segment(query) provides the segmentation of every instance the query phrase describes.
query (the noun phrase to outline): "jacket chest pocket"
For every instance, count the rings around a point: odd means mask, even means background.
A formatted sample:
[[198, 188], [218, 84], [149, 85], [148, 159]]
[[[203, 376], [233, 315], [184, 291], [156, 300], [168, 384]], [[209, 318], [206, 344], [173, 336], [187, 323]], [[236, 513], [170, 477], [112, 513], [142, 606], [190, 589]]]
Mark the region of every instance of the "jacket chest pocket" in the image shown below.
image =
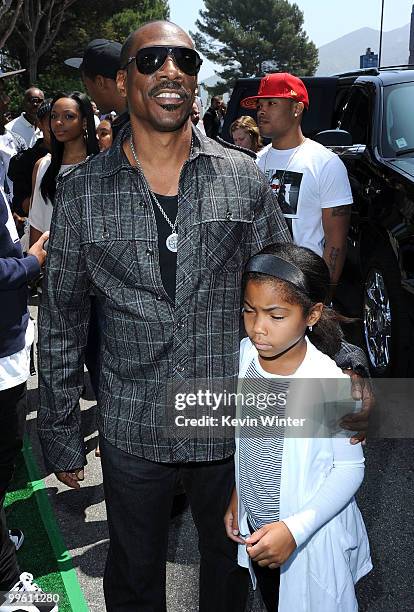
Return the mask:
[[226, 219], [212, 218], [203, 220], [200, 224], [201, 251], [202, 259], [202, 266], [214, 273], [240, 271], [244, 264], [245, 256], [245, 252], [244, 245], [250, 234], [252, 221], [248, 219]]
[[148, 240], [103, 240], [90, 242], [85, 246], [87, 257], [89, 272], [94, 284], [103, 291], [125, 288], [151, 287], [153, 280], [153, 259], [154, 249], [148, 245]]

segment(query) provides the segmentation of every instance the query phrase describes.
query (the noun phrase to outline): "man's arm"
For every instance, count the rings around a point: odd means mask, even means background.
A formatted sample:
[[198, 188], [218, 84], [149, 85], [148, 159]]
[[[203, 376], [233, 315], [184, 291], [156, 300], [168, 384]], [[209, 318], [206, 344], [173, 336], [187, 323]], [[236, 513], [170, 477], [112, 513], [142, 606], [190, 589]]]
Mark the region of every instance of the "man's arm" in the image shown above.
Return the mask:
[[38, 414], [38, 429], [47, 467], [55, 472], [73, 472], [86, 464], [86, 458], [82, 433], [79, 400], [83, 386], [84, 353], [87, 337], [90, 303], [88, 298], [90, 287], [81, 245], [80, 234], [81, 211], [75, 194], [76, 190], [75, 181], [71, 179], [60, 186], [55, 199], [42, 300], [39, 318], [39, 384], [40, 398]]
[[269, 245], [278, 243], [291, 242], [292, 238], [287, 226], [286, 221], [279, 204], [272, 191], [264, 175], [256, 165], [256, 170], [260, 184], [260, 189], [254, 213], [251, 236], [250, 250], [247, 254], [247, 259], [259, 252], [264, 248]]
[[325, 245], [323, 255], [325, 261], [329, 268], [331, 280], [331, 286], [335, 287], [338, 283], [345, 262], [347, 237], [350, 223], [351, 207], [349, 204], [335, 207], [322, 209], [322, 222], [325, 239]]
[[40, 274], [40, 267], [38, 259], [32, 255], [28, 255], [27, 257], [21, 258], [0, 258], [0, 291], [5, 291], [16, 290], [27, 284]]

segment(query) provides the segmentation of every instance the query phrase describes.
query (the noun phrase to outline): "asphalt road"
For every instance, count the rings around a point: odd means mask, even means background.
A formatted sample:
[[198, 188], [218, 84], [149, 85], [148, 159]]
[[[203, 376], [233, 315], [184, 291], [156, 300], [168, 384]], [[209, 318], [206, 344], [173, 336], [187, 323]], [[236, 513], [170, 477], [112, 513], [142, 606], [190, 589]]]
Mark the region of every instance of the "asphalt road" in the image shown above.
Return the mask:
[[[361, 612], [412, 612], [414, 608], [414, 558], [413, 554], [414, 532], [414, 446], [412, 440], [369, 440], [365, 449], [366, 461], [365, 480], [358, 495], [359, 504], [366, 523], [371, 545], [374, 570], [357, 585], [357, 593]], [[36, 456], [46, 483], [47, 491], [68, 549], [71, 554], [78, 578], [91, 611], [103, 612], [105, 608], [102, 590], [102, 579], [108, 543], [100, 461], [93, 453], [98, 439], [95, 427], [95, 402], [82, 400], [82, 420], [88, 451], [88, 465], [85, 471], [86, 478], [80, 491], [70, 491], [45, 471], [36, 434], [37, 376], [29, 380], [29, 401], [28, 430]], [[183, 516], [171, 521], [167, 573], [167, 599], [169, 612], [197, 612], [198, 555], [196, 534], [189, 510]], [[262, 608], [258, 595], [249, 599], [248, 612], [260, 612]], [[31, 307], [34, 317], [38, 309]]]

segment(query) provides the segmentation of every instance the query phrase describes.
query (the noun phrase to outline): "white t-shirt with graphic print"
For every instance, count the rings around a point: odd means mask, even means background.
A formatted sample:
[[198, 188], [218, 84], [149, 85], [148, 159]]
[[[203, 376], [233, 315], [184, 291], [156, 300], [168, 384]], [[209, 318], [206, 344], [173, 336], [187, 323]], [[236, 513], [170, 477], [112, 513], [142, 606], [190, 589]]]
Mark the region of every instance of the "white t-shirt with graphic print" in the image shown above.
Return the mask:
[[293, 239], [296, 245], [307, 247], [322, 256], [324, 245], [324, 233], [322, 223], [322, 209], [352, 204], [353, 200], [346, 168], [338, 156], [322, 145], [307, 138], [299, 147], [286, 150], [280, 150], [273, 148], [271, 144], [265, 147], [258, 153], [257, 164], [266, 176], [278, 200], [284, 215], [292, 220]]

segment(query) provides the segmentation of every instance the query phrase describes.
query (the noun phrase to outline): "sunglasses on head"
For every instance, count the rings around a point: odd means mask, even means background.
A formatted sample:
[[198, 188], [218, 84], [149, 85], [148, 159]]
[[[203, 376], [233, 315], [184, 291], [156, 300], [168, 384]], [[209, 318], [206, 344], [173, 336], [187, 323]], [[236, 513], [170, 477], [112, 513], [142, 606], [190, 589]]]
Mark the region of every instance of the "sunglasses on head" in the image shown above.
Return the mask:
[[142, 48], [138, 50], [135, 57], [130, 57], [124, 67], [124, 70], [135, 59], [137, 69], [140, 73], [149, 75], [154, 73], [162, 67], [169, 55], [172, 58], [179, 69], [188, 75], [195, 76], [199, 71], [202, 64], [202, 60], [199, 55], [194, 49], [183, 47], [154, 46]]

